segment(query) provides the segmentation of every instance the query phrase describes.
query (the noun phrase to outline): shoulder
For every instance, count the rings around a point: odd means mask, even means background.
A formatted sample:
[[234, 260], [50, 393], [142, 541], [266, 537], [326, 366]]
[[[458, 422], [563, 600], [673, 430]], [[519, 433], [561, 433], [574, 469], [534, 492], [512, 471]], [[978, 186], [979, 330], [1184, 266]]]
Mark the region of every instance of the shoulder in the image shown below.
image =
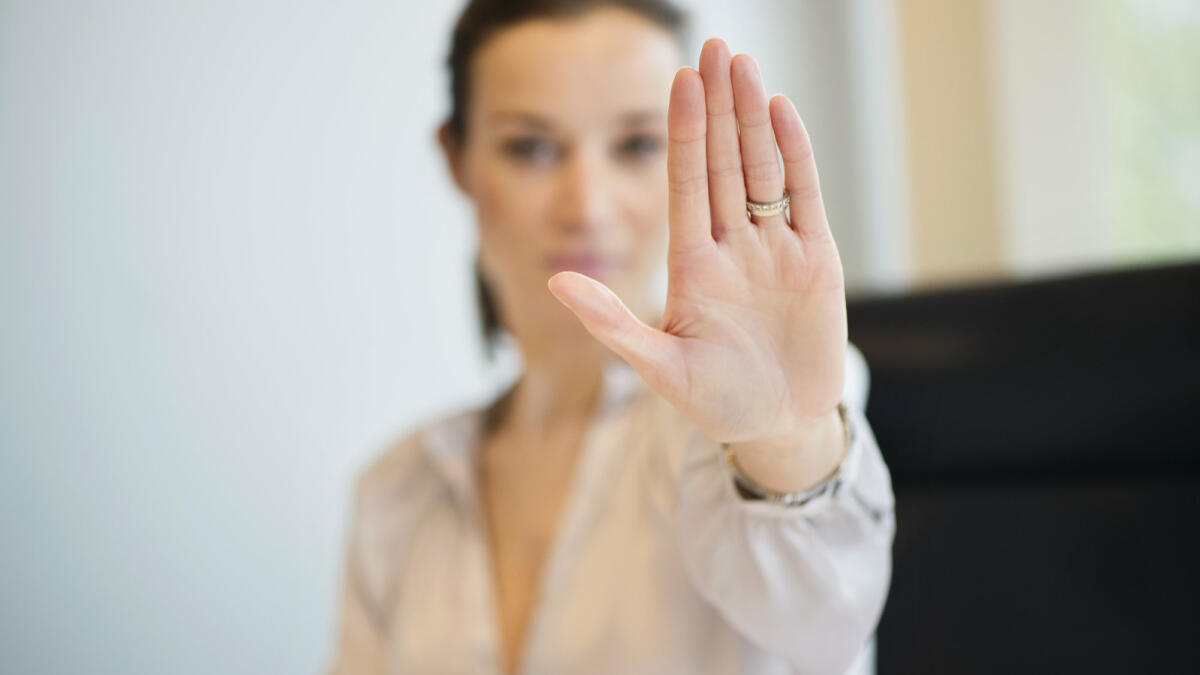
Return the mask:
[[349, 573], [353, 574], [363, 596], [381, 616], [386, 616], [385, 599], [389, 596], [407, 549], [408, 543], [427, 508], [450, 493], [432, 460], [431, 443], [445, 443], [473, 420], [474, 410], [461, 410], [425, 420], [392, 440], [356, 473], [349, 525]]
[[391, 440], [357, 472], [354, 482], [355, 511], [370, 510], [384, 502], [392, 502], [398, 495], [411, 494], [412, 490], [428, 486], [436, 476], [435, 468], [430, 456], [430, 449], [464, 444], [480, 411], [479, 407], [466, 407], [427, 418]]
[[468, 449], [461, 440], [476, 417], [476, 409], [465, 409], [426, 420], [398, 436], [360, 470], [355, 479], [349, 537], [351, 569], [366, 596], [376, 603], [387, 596], [411, 538], [427, 509], [450, 496], [450, 489], [433, 458], [437, 452], [462, 451]]

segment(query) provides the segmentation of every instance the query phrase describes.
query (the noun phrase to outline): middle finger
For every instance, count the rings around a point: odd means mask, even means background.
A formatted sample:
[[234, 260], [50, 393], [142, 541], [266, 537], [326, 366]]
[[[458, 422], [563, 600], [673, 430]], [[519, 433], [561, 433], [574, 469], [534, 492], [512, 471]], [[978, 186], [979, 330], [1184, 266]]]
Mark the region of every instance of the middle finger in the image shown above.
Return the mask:
[[[783, 185], [774, 133], [770, 120], [766, 97], [760, 72], [754, 59], [744, 54], [738, 54], [731, 61], [731, 74], [735, 108], [741, 135], [741, 150], [746, 192], [749, 199], [756, 202], [772, 202], [783, 197]], [[758, 225], [786, 225], [786, 219], [783, 213], [767, 216], [751, 216]]]
[[707, 165], [714, 239], [720, 237], [739, 228], [749, 227], [745, 205], [746, 195], [730, 71], [730, 53], [727, 45], [721, 40], [714, 38], [706, 42], [701, 52], [699, 64], [704, 84], [707, 114]]

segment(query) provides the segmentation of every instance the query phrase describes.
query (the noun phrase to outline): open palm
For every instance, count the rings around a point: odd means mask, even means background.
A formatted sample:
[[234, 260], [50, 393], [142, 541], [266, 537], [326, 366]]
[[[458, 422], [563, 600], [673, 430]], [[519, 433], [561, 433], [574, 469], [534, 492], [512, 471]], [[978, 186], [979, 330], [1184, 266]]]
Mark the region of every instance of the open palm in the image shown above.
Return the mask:
[[[668, 293], [662, 327], [655, 329], [639, 321], [611, 291], [600, 283], [576, 272], [561, 272], [550, 279], [550, 290], [577, 315], [591, 334], [628, 362], [656, 390], [714, 440], [733, 442], [783, 435], [808, 420], [827, 415], [837, 407], [842, 388], [844, 351], [847, 337], [843, 276], [839, 256], [825, 215], [810, 141], [796, 110], [783, 95], [767, 100], [756, 62], [745, 54], [732, 57], [723, 41], [713, 39], [703, 45], [699, 70], [682, 68], [673, 80], [668, 115], [668, 169], [670, 192], [670, 242], [668, 252]], [[745, 201], [770, 202], [781, 198], [785, 185], [791, 197], [790, 212], [767, 216], [748, 216]], [[776, 148], [784, 161], [781, 173]]]

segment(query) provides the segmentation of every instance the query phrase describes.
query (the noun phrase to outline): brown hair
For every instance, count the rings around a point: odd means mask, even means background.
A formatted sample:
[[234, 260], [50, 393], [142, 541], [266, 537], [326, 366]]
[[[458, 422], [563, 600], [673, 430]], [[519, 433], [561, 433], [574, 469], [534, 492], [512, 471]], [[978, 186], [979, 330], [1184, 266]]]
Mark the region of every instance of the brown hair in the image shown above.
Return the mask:
[[[687, 15], [668, 0], [470, 0], [458, 19], [453, 31], [450, 51], [446, 61], [450, 75], [451, 110], [446, 123], [455, 140], [461, 144], [466, 134], [466, 111], [469, 104], [471, 63], [474, 56], [487, 40], [502, 30], [523, 21], [540, 18], [577, 16], [593, 9], [615, 7], [630, 10], [652, 21], [670, 33], [682, 46], [687, 40]], [[494, 296], [476, 261], [474, 269], [476, 293], [485, 353], [491, 359], [502, 331], [502, 322]]]

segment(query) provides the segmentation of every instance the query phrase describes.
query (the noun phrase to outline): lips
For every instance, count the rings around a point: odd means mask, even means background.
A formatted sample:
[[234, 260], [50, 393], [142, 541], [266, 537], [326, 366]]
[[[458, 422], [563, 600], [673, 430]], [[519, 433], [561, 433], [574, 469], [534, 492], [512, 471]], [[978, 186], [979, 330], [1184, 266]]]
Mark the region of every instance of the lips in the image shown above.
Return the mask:
[[610, 276], [616, 272], [620, 266], [619, 259], [613, 256], [594, 253], [580, 253], [576, 254], [556, 254], [546, 257], [547, 268], [552, 274], [561, 271], [574, 271], [594, 278]]

